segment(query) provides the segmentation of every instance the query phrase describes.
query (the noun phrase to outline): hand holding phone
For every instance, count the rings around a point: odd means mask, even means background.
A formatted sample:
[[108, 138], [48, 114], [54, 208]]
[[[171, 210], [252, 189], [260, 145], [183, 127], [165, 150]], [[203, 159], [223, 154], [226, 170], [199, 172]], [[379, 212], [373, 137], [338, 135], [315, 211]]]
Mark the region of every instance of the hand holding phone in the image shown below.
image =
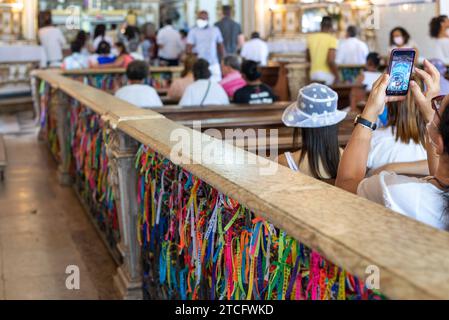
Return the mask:
[[414, 63], [416, 55], [416, 50], [412, 49], [394, 49], [391, 53], [389, 70], [390, 80], [389, 84], [387, 88], [387, 96], [406, 96], [409, 90], [412, 73], [414, 67]]

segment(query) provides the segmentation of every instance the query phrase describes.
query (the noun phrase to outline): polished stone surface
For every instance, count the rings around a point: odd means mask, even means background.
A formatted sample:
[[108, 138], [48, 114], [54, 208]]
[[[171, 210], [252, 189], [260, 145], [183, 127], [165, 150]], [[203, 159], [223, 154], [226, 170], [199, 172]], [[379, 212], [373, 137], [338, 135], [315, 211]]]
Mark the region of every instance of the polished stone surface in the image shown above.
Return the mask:
[[[5, 135], [9, 164], [6, 171], [5, 183], [0, 183], [0, 299], [114, 299], [119, 298], [113, 286], [113, 276], [116, 272], [116, 266], [103, 243], [83, 210], [72, 189], [62, 187], [57, 183], [56, 166], [45, 145], [37, 141], [37, 132]], [[77, 291], [68, 290], [65, 285], [67, 276], [65, 272], [68, 265], [79, 266], [81, 290]]]

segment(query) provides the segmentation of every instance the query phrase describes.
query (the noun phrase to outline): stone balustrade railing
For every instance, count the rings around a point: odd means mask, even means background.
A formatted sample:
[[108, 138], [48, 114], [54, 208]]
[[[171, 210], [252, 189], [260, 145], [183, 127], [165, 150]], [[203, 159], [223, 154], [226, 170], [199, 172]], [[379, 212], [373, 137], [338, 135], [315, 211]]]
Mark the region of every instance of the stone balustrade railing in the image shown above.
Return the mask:
[[[153, 111], [140, 109], [121, 101], [106, 93], [50, 71], [34, 72], [39, 94], [35, 97], [42, 111], [42, 137], [47, 139], [60, 166], [61, 182], [73, 184], [85, 206], [120, 265], [115, 280], [124, 298], [217, 299], [449, 299], [449, 234], [432, 228], [316, 180], [280, 167], [274, 175], [267, 174], [276, 164], [216, 139], [182, 126]], [[229, 155], [246, 161], [229, 163]], [[184, 138], [181, 149], [180, 137]]]

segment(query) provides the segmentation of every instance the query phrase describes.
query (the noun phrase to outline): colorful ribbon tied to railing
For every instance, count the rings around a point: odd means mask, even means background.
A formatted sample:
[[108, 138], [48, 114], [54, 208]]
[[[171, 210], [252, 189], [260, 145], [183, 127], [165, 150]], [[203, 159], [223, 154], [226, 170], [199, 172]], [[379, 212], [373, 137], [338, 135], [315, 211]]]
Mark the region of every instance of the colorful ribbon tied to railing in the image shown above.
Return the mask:
[[[40, 125], [41, 129], [40, 132], [41, 138], [47, 142], [49, 146], [51, 152], [57, 162], [60, 162], [61, 158], [60, 149], [60, 144], [57, 133], [57, 115], [56, 111], [57, 105], [57, 96], [52, 96], [52, 89], [50, 85], [45, 81], [41, 81], [39, 87], [40, 107], [41, 111], [40, 120]], [[54, 97], [56, 101], [53, 101]]]
[[259, 217], [245, 207], [145, 146], [141, 146], [136, 156], [136, 167], [138, 171], [138, 240], [141, 246], [143, 261], [144, 290], [146, 298], [159, 299], [244, 300], [267, 300], [382, 299], [381, 295], [367, 289], [363, 282], [344, 271], [267, 221]]
[[94, 217], [100, 229], [104, 234], [111, 248], [115, 248], [120, 239], [120, 233], [114, 192], [110, 177], [110, 169], [107, 148], [110, 139], [110, 135], [99, 115], [79, 104], [80, 103], [72, 99], [71, 104], [71, 110], [68, 121], [70, 122], [70, 133], [66, 142], [71, 151], [70, 172], [75, 181], [76, 189]]

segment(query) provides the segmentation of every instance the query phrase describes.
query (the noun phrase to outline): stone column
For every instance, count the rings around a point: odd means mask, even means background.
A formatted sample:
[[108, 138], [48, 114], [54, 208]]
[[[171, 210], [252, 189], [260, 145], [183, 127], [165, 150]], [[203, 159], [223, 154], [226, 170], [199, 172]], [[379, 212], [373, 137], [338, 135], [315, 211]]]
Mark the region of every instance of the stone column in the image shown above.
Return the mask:
[[140, 248], [137, 238], [137, 172], [134, 166], [138, 144], [133, 139], [117, 130], [105, 129], [110, 130], [110, 141], [108, 145], [108, 151], [110, 167], [110, 183], [112, 183], [116, 201], [120, 228], [120, 242], [117, 247], [123, 258], [123, 264], [118, 268], [117, 273], [114, 277], [114, 282], [120, 293], [123, 299], [130, 300], [143, 299]]
[[291, 100], [296, 100], [298, 96], [299, 89], [303, 87], [309, 83], [309, 77], [308, 73], [309, 67], [308, 63], [293, 63], [286, 66], [288, 73], [288, 80]]
[[35, 75], [31, 74], [30, 78], [32, 94], [33, 104], [34, 113], [35, 121], [35, 125], [40, 125], [40, 121], [41, 111], [39, 89], [40, 85], [40, 81]]
[[69, 115], [71, 106], [69, 98], [66, 94], [61, 91], [55, 92], [51, 102], [52, 106], [52, 112], [56, 112], [57, 130], [57, 134], [59, 142], [60, 150], [60, 155], [61, 161], [58, 167], [58, 177], [60, 184], [66, 186], [70, 186], [73, 182], [69, 172], [69, 160], [71, 151], [67, 144], [67, 140], [70, 134], [70, 130]]

